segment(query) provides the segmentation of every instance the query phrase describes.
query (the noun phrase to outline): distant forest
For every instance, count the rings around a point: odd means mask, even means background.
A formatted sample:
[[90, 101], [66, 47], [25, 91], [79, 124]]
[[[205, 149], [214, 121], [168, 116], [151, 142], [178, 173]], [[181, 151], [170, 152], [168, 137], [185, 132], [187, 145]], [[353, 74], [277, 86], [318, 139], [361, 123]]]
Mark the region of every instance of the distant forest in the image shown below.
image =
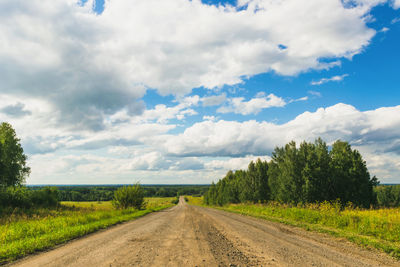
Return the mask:
[[[114, 195], [114, 191], [123, 186], [121, 185], [63, 185], [61, 186], [55, 186], [58, 190], [58, 196], [60, 201], [109, 201], [113, 199]], [[144, 191], [145, 197], [172, 197], [182, 195], [202, 196], [208, 189], [210, 185], [142, 185]], [[30, 186], [29, 190], [41, 190], [48, 186]]]
[[276, 201], [282, 203], [294, 204], [311, 203], [327, 201], [340, 201], [343, 206], [349, 204], [361, 207], [379, 206], [394, 207], [400, 205], [400, 186], [376, 186], [380, 183], [376, 177], [371, 178], [364, 160], [358, 151], [352, 149], [349, 143], [338, 140], [329, 149], [326, 143], [320, 138], [313, 143], [302, 142], [298, 148], [294, 140], [283, 147], [277, 147], [272, 154], [272, 158], [269, 162], [258, 160], [249, 164], [247, 170], [229, 171], [224, 178], [220, 179], [216, 184], [212, 183], [209, 190], [204, 197], [205, 204], [212, 205], [224, 205], [230, 203], [239, 203], [244, 202], [263, 203], [269, 201]]

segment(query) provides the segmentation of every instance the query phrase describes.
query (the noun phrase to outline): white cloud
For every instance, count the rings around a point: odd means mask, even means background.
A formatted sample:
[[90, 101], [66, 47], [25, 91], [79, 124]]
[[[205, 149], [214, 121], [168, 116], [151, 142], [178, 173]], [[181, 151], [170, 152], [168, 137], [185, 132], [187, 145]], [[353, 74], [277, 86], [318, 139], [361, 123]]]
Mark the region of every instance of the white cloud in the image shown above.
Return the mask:
[[163, 170], [168, 169], [171, 164], [171, 161], [166, 159], [160, 152], [156, 151], [152, 152], [151, 152], [141, 155], [137, 155], [130, 159], [128, 164], [125, 166], [121, 167], [121, 168], [129, 170]]
[[[180, 0], [162, 1], [153, 0], [143, 1], [106, 1], [104, 12], [99, 15], [92, 11], [92, 1], [82, 5], [70, 0], [59, 1], [45, 0], [1, 0], [0, 7], [0, 92], [24, 98], [39, 97], [54, 109], [54, 120], [60, 124], [66, 124], [77, 129], [104, 130], [104, 118], [126, 108], [129, 114], [140, 114], [144, 108], [143, 103], [136, 101], [144, 95], [147, 88], [155, 88], [162, 94], [185, 94], [197, 87], [213, 88], [240, 83], [244, 78], [271, 71], [281, 75], [294, 75], [312, 69], [324, 69], [336, 66], [342, 57], [349, 58], [361, 52], [375, 34], [366, 24], [370, 8], [382, 1], [359, 1], [350, 9], [337, 0], [326, 0], [322, 6], [319, 0], [250, 1], [248, 8], [240, 11], [233, 7], [207, 5], [197, 1]], [[332, 59], [332, 63], [320, 62], [321, 57]], [[280, 49], [279, 45], [285, 45], [286, 49]], [[398, 8], [398, 0], [393, 5]], [[308, 14], [320, 14], [315, 17]]]
[[390, 29], [386, 27], [384, 27], [379, 31], [384, 33], [389, 31]]
[[[400, 146], [396, 145], [400, 143], [400, 106], [383, 108], [361, 112], [350, 105], [339, 104], [326, 108], [320, 108], [314, 112], [306, 112], [298, 116], [293, 120], [281, 125], [265, 122], [247, 121], [243, 122], [227, 121], [204, 121], [193, 125], [177, 136], [168, 136], [164, 144], [165, 148], [169, 154], [183, 156], [225, 156], [230, 157], [250, 155], [269, 155], [273, 150], [275, 146], [281, 146], [292, 140], [299, 142], [304, 140], [312, 141], [316, 138], [321, 137], [329, 143], [339, 139], [345, 140], [358, 147], [371, 149], [377, 154], [383, 154], [389, 151], [400, 159]], [[378, 175], [383, 173], [376, 167], [373, 172]], [[392, 173], [400, 174], [400, 170], [396, 166], [391, 166], [398, 171]]]
[[149, 110], [145, 110], [142, 116], [138, 117], [147, 120], [155, 120], [159, 123], [166, 123], [170, 120], [175, 119], [182, 120], [188, 115], [194, 115], [198, 114], [192, 109], [186, 109], [188, 108], [181, 106], [183, 105], [179, 105], [172, 107], [167, 107], [167, 106], [163, 104], [158, 104], [160, 105], [156, 105], [154, 109]]
[[218, 119], [214, 116], [209, 116], [205, 115], [207, 116], [203, 116], [203, 120], [205, 121], [207, 120], [214, 121]]
[[116, 113], [108, 117], [110, 123], [125, 122], [132, 121], [130, 122], [141, 123], [155, 122], [165, 124], [174, 119], [180, 120], [184, 120], [187, 116], [191, 116], [199, 114], [195, 110], [191, 108], [197, 106], [200, 100], [199, 96], [195, 95], [193, 96], [179, 98], [172, 102], [179, 103], [173, 106], [168, 106], [164, 104], [157, 104], [154, 108], [150, 109], [146, 109], [142, 114], [132, 117], [127, 110], [123, 110]]
[[238, 114], [246, 115], [253, 114], [257, 114], [263, 109], [274, 107], [282, 107], [286, 105], [286, 102], [280, 97], [278, 97], [273, 94], [269, 94], [268, 96], [264, 96], [264, 93], [255, 98], [253, 98], [248, 101], [244, 101], [244, 97], [240, 97], [229, 99], [229, 102], [227, 106], [220, 107], [216, 112], [223, 113], [228, 113], [232, 112]]
[[183, 133], [176, 136], [168, 136], [164, 143], [165, 148], [169, 154], [184, 156], [244, 156], [249, 154], [262, 155], [270, 151], [277, 144], [272, 142], [275, 136], [270, 139], [266, 133], [269, 129], [276, 126], [266, 122], [259, 123], [255, 121], [247, 121], [242, 123], [233, 121], [225, 121], [221, 120], [216, 122], [208, 121], [197, 123], [186, 129]]
[[175, 161], [175, 164], [170, 167], [170, 170], [193, 170], [195, 171], [200, 170], [204, 170], [204, 165], [203, 161], [202, 161], [196, 157], [188, 157], [184, 158], [181, 158]]
[[393, 0], [393, 6], [395, 9], [399, 9], [400, 7], [400, 0]]
[[206, 107], [212, 106], [216, 106], [220, 105], [225, 102], [227, 98], [225, 93], [224, 93], [220, 95], [219, 95], [203, 97], [201, 100], [202, 101], [202, 105]]
[[328, 82], [337, 82], [341, 81], [346, 77], [350, 75], [346, 74], [342, 74], [344, 75], [340, 75], [334, 76], [330, 78], [323, 78], [317, 81], [313, 81], [309, 84], [314, 85], [320, 85], [324, 84]]
[[221, 159], [213, 160], [210, 161], [205, 164], [205, 167], [209, 169], [214, 169], [216, 170], [221, 169], [226, 171], [227, 170], [234, 170], [247, 169], [248, 166], [251, 161], [255, 161], [254, 162], [258, 159], [260, 159], [264, 161], [269, 161], [271, 158], [268, 156], [257, 157], [253, 156], [247, 156], [245, 157], [229, 158], [225, 160]]
[[[220, 121], [205, 120], [187, 128], [183, 133], [175, 135], [167, 134], [168, 125], [138, 124], [123, 123], [115, 125], [111, 132], [100, 134], [54, 138], [47, 137], [42, 141], [49, 145], [64, 146], [51, 152], [33, 155], [29, 158], [29, 164], [32, 168], [32, 174], [28, 181], [32, 183], [36, 181], [46, 182], [50, 181], [64, 183], [73, 182], [80, 183], [74, 177], [80, 177], [88, 182], [98, 183], [102, 181], [109, 183], [114, 181], [107, 177], [118, 177], [118, 182], [134, 182], [128, 179], [139, 179], [143, 182], [163, 182], [156, 177], [166, 177], [164, 182], [210, 182], [221, 177], [230, 169], [244, 169], [250, 161], [260, 157], [266, 160], [276, 146], [281, 146], [292, 140], [299, 142], [304, 140], [311, 141], [320, 136], [330, 144], [337, 139], [349, 141], [356, 149], [360, 150], [366, 161], [372, 175], [376, 175], [384, 181], [395, 181], [400, 173], [399, 165], [400, 157], [400, 106], [382, 108], [362, 112], [350, 105], [338, 104], [327, 108], [320, 108], [314, 112], [305, 112], [289, 122], [279, 125], [274, 123], [251, 121], [240, 122], [219, 120]], [[89, 148], [100, 149], [105, 146], [109, 147], [106, 153], [90, 152]], [[74, 153], [72, 149], [79, 149]]]
[[316, 97], [322, 97], [322, 94], [321, 93], [317, 91], [309, 90], [308, 93], [309, 94]]
[[[21, 140], [25, 152], [31, 155], [39, 153], [50, 153], [59, 150], [95, 150], [110, 146], [129, 146], [142, 144], [146, 139], [166, 133], [176, 127], [174, 124], [158, 123], [165, 119], [161, 111], [159, 116], [148, 116], [146, 113], [141, 116], [131, 117], [125, 112], [120, 112], [111, 116], [106, 117], [103, 131], [91, 132], [84, 129], [77, 130], [64, 127], [59, 127], [55, 120], [55, 112], [47, 102], [36, 99], [21, 99], [0, 95], [0, 110], [4, 111], [6, 107], [19, 107], [23, 106], [22, 112], [30, 113], [23, 116], [15, 116], [15, 110], [10, 114], [6, 112], [0, 112], [0, 122], [5, 121], [9, 122], [16, 130], [18, 136]], [[180, 106], [180, 108], [173, 109], [175, 115], [187, 116], [193, 114], [193, 110]], [[168, 113], [174, 113], [167, 109]]]
[[[340, 65], [341, 60], [362, 52], [377, 32], [366, 24], [373, 19], [369, 12], [372, 7], [387, 1], [371, 0], [344, 1], [326, 0], [322, 6], [320, 0], [239, 1], [249, 6], [243, 10], [228, 6], [203, 5], [200, 0], [140, 1], [107, 0], [103, 14], [95, 14], [92, 9], [93, 0], [82, 6], [74, 0], [1, 0], [0, 6], [0, 121], [11, 122], [22, 142], [33, 171], [30, 181], [51, 181], [99, 183], [109, 177], [118, 177], [123, 181], [132, 182], [133, 176], [156, 182], [165, 181], [190, 182], [191, 180], [208, 182], [229, 168], [244, 164], [251, 155], [265, 155], [278, 145], [296, 137], [300, 140], [321, 136], [329, 140], [344, 138], [362, 147], [379, 151], [378, 155], [398, 155], [398, 123], [394, 113], [398, 112], [398, 107], [380, 109], [368, 112], [360, 112], [348, 105], [339, 105], [300, 115], [292, 121], [282, 125], [257, 121], [239, 122], [223, 121], [214, 116], [203, 116], [204, 121], [187, 128], [184, 133], [173, 136], [170, 131], [176, 129], [175, 120], [180, 121], [197, 114], [196, 108], [223, 105], [218, 111], [242, 114], [256, 114], [266, 108], [286, 105], [285, 100], [274, 95], [259, 94], [253, 99], [236, 98], [230, 99], [220, 89], [225, 85], [239, 84], [253, 75], [268, 72], [290, 76], [314, 69], [325, 69]], [[163, 95], [174, 94], [177, 100], [172, 104], [163, 104], [147, 109], [141, 99], [150, 87]], [[184, 96], [199, 86], [210, 90], [208, 97]], [[382, 169], [377, 158], [374, 162], [377, 170]], [[392, 0], [393, 7], [398, 8], [400, 3]], [[390, 161], [394, 174], [397, 167]], [[203, 156], [215, 157], [206, 161]], [[310, 95], [321, 96], [318, 91]]]
[[290, 100], [289, 103], [298, 102], [306, 101], [310, 98], [307, 96], [303, 96], [305, 97], [302, 97], [295, 99]]

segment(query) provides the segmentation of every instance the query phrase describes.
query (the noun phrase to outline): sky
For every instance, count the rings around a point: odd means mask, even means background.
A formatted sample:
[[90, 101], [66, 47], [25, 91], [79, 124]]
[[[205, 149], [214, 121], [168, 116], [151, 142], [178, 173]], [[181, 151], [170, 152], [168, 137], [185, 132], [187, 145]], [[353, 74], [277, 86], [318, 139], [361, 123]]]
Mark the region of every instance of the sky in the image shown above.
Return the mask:
[[362, 154], [371, 175], [376, 175], [382, 183], [400, 183], [400, 0], [242, 0], [232, 1], [192, 0], [147, 1], [133, 0], [29, 0], [1, 0], [0, 6], [0, 122], [10, 122], [15, 129], [27, 156], [31, 172], [26, 184], [128, 184], [136, 182], [147, 184], [205, 184], [221, 179], [228, 170], [245, 169], [251, 160], [269, 160], [275, 147], [282, 146], [292, 140], [312, 142], [320, 136], [330, 145], [338, 139], [347, 141]]

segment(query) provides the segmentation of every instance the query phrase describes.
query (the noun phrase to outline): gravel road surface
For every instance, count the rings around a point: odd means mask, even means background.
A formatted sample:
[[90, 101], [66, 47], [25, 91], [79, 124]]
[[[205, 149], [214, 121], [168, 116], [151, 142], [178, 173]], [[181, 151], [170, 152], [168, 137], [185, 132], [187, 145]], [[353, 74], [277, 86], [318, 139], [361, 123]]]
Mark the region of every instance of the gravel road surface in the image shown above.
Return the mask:
[[67, 243], [49, 251], [27, 257], [12, 264], [12, 266], [130, 266], [353, 266], [400, 266], [399, 262], [380, 252], [362, 249], [351, 243], [344, 240], [280, 224], [213, 209], [187, 205], [181, 197], [179, 205], [166, 210], [150, 214], [139, 219], [118, 225], [110, 228]]

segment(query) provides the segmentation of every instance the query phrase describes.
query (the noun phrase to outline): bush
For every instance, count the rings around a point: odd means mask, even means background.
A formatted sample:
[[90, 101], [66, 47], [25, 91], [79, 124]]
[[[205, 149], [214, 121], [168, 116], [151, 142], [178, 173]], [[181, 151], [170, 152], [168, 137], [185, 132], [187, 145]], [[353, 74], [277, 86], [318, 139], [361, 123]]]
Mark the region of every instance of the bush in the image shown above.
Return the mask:
[[130, 186], [126, 186], [122, 187], [115, 191], [113, 200], [112, 202], [114, 207], [118, 208], [119, 209], [125, 209], [131, 207], [135, 208], [139, 210], [143, 208], [145, 204], [144, 199], [144, 191], [142, 187], [137, 182], [137, 184]]
[[22, 187], [19, 186], [15, 187], [1, 187], [0, 192], [0, 207], [4, 209], [9, 208], [13, 209], [14, 208], [28, 209], [32, 207], [32, 203], [30, 197], [30, 193], [27, 189], [26, 187]]
[[179, 202], [179, 197], [178, 196], [170, 202], [173, 204], [178, 204]]
[[46, 187], [43, 189], [31, 191], [31, 200], [34, 206], [47, 207], [54, 207], [58, 206], [59, 202], [59, 193], [57, 189], [49, 187]]
[[54, 207], [58, 206], [59, 202], [58, 197], [58, 189], [54, 188], [47, 187], [39, 190], [30, 190], [23, 186], [19, 186], [15, 187], [0, 187], [0, 210], [7, 212], [7, 210], [11, 211], [16, 208], [22, 209], [26, 210], [27, 209], [38, 207]]

